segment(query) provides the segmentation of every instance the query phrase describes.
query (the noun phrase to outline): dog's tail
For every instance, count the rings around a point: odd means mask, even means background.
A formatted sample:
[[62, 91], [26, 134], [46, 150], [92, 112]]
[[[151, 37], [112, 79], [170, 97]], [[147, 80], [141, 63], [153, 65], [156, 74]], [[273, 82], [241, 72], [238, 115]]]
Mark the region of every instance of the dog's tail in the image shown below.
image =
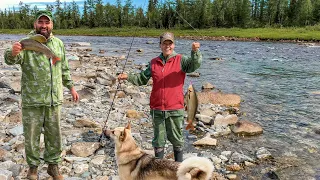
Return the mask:
[[214, 168], [213, 164], [212, 163], [209, 159], [202, 157], [190, 157], [182, 162], [179, 167], [177, 173], [178, 180], [188, 180], [195, 179], [204, 180], [208, 180], [211, 178]]

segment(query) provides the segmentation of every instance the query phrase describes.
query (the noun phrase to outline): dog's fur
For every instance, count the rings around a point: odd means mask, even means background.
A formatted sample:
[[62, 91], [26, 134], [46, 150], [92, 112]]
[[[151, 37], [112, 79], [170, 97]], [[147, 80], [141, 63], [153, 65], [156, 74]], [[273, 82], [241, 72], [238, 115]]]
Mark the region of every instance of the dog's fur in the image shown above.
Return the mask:
[[115, 143], [115, 151], [116, 159], [118, 167], [118, 173], [121, 180], [210, 180], [213, 170], [213, 166], [211, 162], [207, 158], [199, 157], [192, 157], [185, 160], [181, 163], [175, 162], [170, 160], [162, 159], [158, 159], [153, 156], [148, 154], [138, 147], [136, 143], [131, 134], [131, 128], [130, 123], [124, 128], [117, 128], [111, 131], [105, 131], [105, 134], [113, 139]]

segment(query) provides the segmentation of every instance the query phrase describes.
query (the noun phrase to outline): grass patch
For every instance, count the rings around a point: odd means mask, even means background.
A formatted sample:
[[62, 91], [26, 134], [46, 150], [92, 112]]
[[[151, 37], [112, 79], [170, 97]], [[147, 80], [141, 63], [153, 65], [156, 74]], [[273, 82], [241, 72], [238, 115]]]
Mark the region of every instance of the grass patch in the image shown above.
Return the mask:
[[[197, 30], [189, 29], [170, 29], [169, 31], [173, 32], [175, 36], [182, 37], [188, 36], [197, 37], [220, 37], [249, 38], [258, 38], [262, 40], [272, 40], [276, 41], [281, 40], [295, 40], [316, 41], [320, 41], [320, 24], [315, 26], [311, 26], [300, 28], [250, 28], [246, 29], [236, 28], [214, 28]], [[79, 35], [92, 36], [110, 36], [133, 37], [131, 36], [140, 37], [157, 37], [163, 32], [169, 30], [163, 29], [152, 29], [136, 27], [129, 27], [125, 28], [94, 28], [90, 29], [88, 28], [66, 29], [54, 29], [54, 34], [59, 35], [70, 35], [75, 36]], [[31, 30], [25, 29], [0, 29], [0, 34], [27, 34]]]

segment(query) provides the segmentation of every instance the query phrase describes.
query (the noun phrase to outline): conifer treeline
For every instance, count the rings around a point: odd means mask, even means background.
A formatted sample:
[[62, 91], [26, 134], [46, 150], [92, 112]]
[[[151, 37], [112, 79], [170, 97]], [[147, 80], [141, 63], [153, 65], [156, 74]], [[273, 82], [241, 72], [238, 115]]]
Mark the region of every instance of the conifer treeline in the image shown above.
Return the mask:
[[[74, 1], [70, 3], [63, 2], [56, 0], [53, 5], [48, 4], [45, 9], [53, 11], [55, 28], [60, 29], [66, 29], [84, 27], [126, 27], [135, 26], [151, 28], [190, 28], [190, 25], [196, 28], [225, 27], [282, 27], [315, 25], [319, 23], [320, 19], [320, 0], [161, 0], [146, 0], [145, 7], [135, 7], [131, 0], [117, 0], [116, 4], [104, 3], [100, 0], [85, 0], [83, 6], [80, 11], [79, 5]], [[20, 1], [19, 7], [13, 7], [10, 9], [0, 10], [0, 28], [7, 29], [33, 28], [34, 15], [39, 9], [35, 6], [31, 6]]]

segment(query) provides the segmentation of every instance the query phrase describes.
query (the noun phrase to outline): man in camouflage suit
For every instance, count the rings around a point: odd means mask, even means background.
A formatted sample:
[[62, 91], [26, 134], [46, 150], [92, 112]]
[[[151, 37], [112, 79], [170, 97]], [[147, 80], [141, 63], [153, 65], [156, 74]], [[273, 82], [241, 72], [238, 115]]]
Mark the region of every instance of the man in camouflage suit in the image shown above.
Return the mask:
[[61, 160], [62, 144], [60, 123], [61, 115], [61, 105], [63, 101], [63, 86], [67, 87], [70, 91], [74, 101], [79, 101], [79, 96], [73, 86], [73, 82], [70, 75], [68, 62], [65, 56], [65, 50], [63, 42], [59, 39], [53, 36], [52, 32], [53, 24], [51, 11], [38, 11], [34, 24], [34, 30], [29, 34], [30, 36], [40, 34], [46, 37], [47, 41], [45, 45], [53, 51], [61, 60], [52, 65], [52, 58], [47, 58], [45, 54], [30, 50], [23, 50], [20, 42], [15, 42], [11, 48], [7, 49], [4, 56], [6, 64], [10, 65], [17, 64], [21, 66], [22, 73], [21, 82], [22, 108], [22, 119], [24, 132], [26, 160], [29, 166], [27, 179], [37, 179], [37, 172], [40, 161], [40, 136], [43, 129], [45, 143], [44, 160], [48, 165], [47, 173], [55, 179], [63, 179], [63, 177], [59, 172], [58, 164]]

